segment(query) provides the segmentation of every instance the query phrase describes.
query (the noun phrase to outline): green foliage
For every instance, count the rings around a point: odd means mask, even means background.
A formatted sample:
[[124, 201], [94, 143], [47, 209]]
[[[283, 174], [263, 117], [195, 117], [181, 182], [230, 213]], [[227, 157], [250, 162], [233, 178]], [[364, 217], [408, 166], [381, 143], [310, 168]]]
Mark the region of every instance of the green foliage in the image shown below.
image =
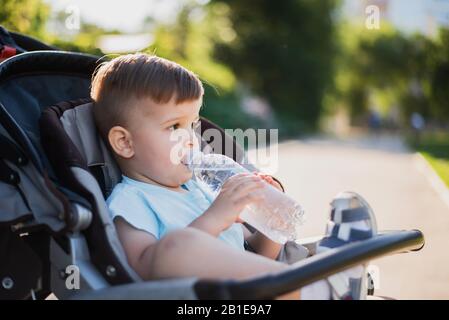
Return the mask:
[[[203, 7], [195, 1], [185, 1], [175, 23], [164, 25], [150, 17], [143, 23], [156, 27], [154, 43], [147, 50], [177, 62], [198, 74], [206, 87], [204, 114], [226, 128], [266, 127], [268, 122], [245, 113], [240, 107], [242, 94], [237, 88], [242, 85], [252, 93], [267, 99], [275, 110], [283, 133], [292, 135], [301, 130], [314, 128], [322, 110], [322, 100], [324, 91], [331, 86], [333, 59], [336, 46], [333, 36], [333, 23], [332, 16], [337, 0], [312, 1], [308, 0], [292, 0], [277, 2], [259, 0], [255, 3], [231, 1], [214, 1]], [[109, 32], [93, 24], [81, 23], [81, 30], [70, 32], [65, 29], [66, 14], [60, 11], [49, 17], [49, 7], [41, 0], [0, 0], [2, 7], [0, 22], [10, 29], [34, 36], [61, 49], [103, 55], [96, 45], [98, 38], [104, 34], [119, 33], [119, 31]], [[48, 19], [53, 23], [53, 30], [62, 30], [61, 34], [45, 32]]]
[[422, 154], [446, 184], [449, 188], [449, 133], [443, 131], [441, 132], [431, 132], [425, 133], [420, 136], [419, 140], [416, 140], [416, 137], [410, 136], [407, 140], [410, 146], [412, 147]]
[[439, 38], [435, 40], [418, 34], [410, 35], [404, 35], [385, 23], [383, 28], [377, 31], [369, 30], [361, 26], [344, 23], [340, 27], [341, 44], [343, 49], [337, 64], [337, 71], [335, 77], [336, 90], [330, 93], [332, 97], [331, 101], [336, 105], [342, 105], [348, 109], [353, 121], [365, 115], [371, 106], [375, 105], [385, 115], [395, 106], [399, 107], [401, 122], [406, 125], [410, 116], [413, 112], [418, 112], [428, 119], [449, 120], [449, 34], [448, 30], [442, 30]]
[[193, 5], [186, 5], [181, 11], [175, 24], [169, 25], [159, 25], [155, 33], [155, 41], [146, 51], [166, 58], [177, 62], [189, 69], [194, 71], [202, 80], [221, 91], [228, 93], [234, 90], [236, 82], [234, 74], [228, 67], [221, 63], [216, 62], [212, 56], [212, 39], [217, 36], [216, 31], [213, 26], [213, 16], [206, 12], [202, 13], [206, 15], [203, 19], [194, 20], [191, 16], [200, 9], [197, 6]]
[[87, 53], [99, 56], [103, 56], [104, 54], [97, 46], [97, 42], [100, 36], [107, 34], [110, 34], [110, 32], [106, 32], [105, 30], [94, 25], [90, 24], [83, 23], [80, 30], [74, 35], [67, 40], [61, 38], [53, 35], [47, 35], [47, 41], [58, 48], [62, 50], [78, 52]]
[[441, 29], [440, 34], [439, 41], [435, 44], [434, 49], [431, 53], [431, 59], [430, 64], [432, 71], [429, 85], [431, 89], [429, 90], [431, 95], [431, 109], [430, 111], [435, 118], [449, 121], [449, 29]]
[[[264, 122], [248, 114], [241, 109], [240, 104], [241, 98], [236, 89], [236, 78], [231, 69], [224, 64], [216, 61], [213, 57], [213, 39], [219, 37], [219, 33], [223, 32], [220, 17], [212, 10], [203, 11], [197, 5], [189, 4], [183, 7], [175, 24], [159, 25], [155, 33], [155, 41], [146, 51], [174, 61], [195, 72], [202, 80], [205, 90], [204, 102], [201, 114], [224, 128], [235, 128], [264, 127]], [[203, 14], [201, 18], [191, 18], [195, 14]]]
[[214, 88], [207, 84], [205, 84], [205, 92], [203, 106], [200, 112], [201, 115], [211, 120], [223, 128], [228, 129], [235, 129], [240, 128], [244, 130], [248, 128], [262, 128], [267, 125], [261, 120], [244, 112], [240, 106], [240, 96], [235, 92], [225, 92], [221, 94]]
[[[341, 0], [288, 0], [275, 2], [268, 0], [247, 1], [227, 0], [213, 0], [204, 6], [192, 0], [184, 2], [175, 24], [162, 24], [152, 17], [145, 19], [143, 26], [155, 28], [155, 42], [147, 50], [177, 62], [196, 72], [205, 85], [206, 91], [204, 112], [213, 120], [227, 127], [268, 126], [267, 122], [247, 114], [240, 108], [242, 93], [239, 87], [250, 89], [245, 91], [267, 99], [274, 110], [282, 135], [287, 136], [314, 129], [323, 113], [331, 114], [345, 107], [354, 122], [365, 119], [367, 112], [374, 107], [385, 117], [393, 110], [399, 110], [400, 119], [407, 127], [411, 113], [418, 112], [435, 123], [446, 124], [449, 120], [449, 29], [442, 29], [435, 39], [419, 35], [404, 35], [382, 20], [381, 30], [368, 30], [364, 26], [335, 19]], [[0, 0], [0, 24], [11, 30], [29, 35], [65, 50], [103, 55], [97, 44], [99, 37], [106, 34], [119, 34], [121, 30], [106, 30], [91, 23], [82, 22], [80, 31], [70, 32], [65, 29], [66, 12], [57, 12], [51, 17], [49, 5], [43, 0]], [[48, 20], [53, 24], [53, 30], [62, 30], [61, 34], [53, 34], [47, 31]]]
[[449, 188], [449, 159], [445, 159], [437, 158], [426, 152], [422, 152], [422, 154], [445, 183]]
[[57, 38], [53, 38], [48, 41], [52, 44], [52, 45], [62, 50], [76, 52], [86, 53], [95, 55], [99, 56], [103, 56], [105, 54], [95, 45], [95, 41], [88, 41], [87, 43], [84, 41], [80, 41], [74, 40], [76, 41], [67, 41]]
[[[103, 55], [100, 49], [96, 47], [96, 41], [100, 35], [105, 34], [104, 30], [92, 24], [82, 23], [79, 32], [68, 40], [64, 40], [57, 36], [47, 31], [47, 24], [50, 18], [50, 6], [41, 0], [0, 0], [0, 24], [9, 30], [22, 33], [29, 36], [32, 36], [40, 40], [63, 50], [87, 53], [98, 55]], [[60, 28], [64, 28], [64, 22], [66, 17], [64, 12], [58, 12], [55, 18], [56, 22]]]
[[228, 18], [235, 37], [230, 39], [217, 39], [214, 52], [217, 59], [230, 66], [239, 79], [249, 85], [256, 94], [266, 97], [277, 113], [281, 118], [298, 120], [295, 125], [297, 131], [305, 126], [314, 127], [321, 113], [323, 93], [330, 84], [332, 77], [333, 61], [335, 49], [332, 14], [336, 6], [336, 1], [330, 0], [315, 1], [305, 0], [272, 1], [266, 0], [252, 1], [218, 0], [212, 2], [211, 7], [217, 6]]
[[41, 0], [0, 0], [0, 24], [12, 31], [20, 32], [32, 36], [42, 38], [45, 34], [45, 23], [48, 19], [50, 10], [47, 4], [46, 4]]
[[409, 136], [407, 140], [410, 146], [419, 151], [427, 153], [436, 158], [439, 158], [449, 160], [449, 133], [442, 131], [440, 132], [431, 132], [423, 133], [420, 137], [418, 141], [412, 136]]

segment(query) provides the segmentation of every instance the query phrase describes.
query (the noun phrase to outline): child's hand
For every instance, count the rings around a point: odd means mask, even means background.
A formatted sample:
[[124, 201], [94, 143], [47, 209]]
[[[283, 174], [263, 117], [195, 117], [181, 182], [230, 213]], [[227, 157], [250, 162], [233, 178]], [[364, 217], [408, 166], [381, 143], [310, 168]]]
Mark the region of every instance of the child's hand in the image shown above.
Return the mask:
[[[248, 240], [253, 248], [255, 249], [258, 254], [265, 256], [271, 259], [276, 259], [282, 247], [282, 245], [273, 241], [257, 230], [256, 232], [249, 237]], [[282, 186], [269, 175], [257, 172], [255, 172], [254, 175], [259, 177], [272, 186], [283, 192], [284, 192]]]
[[192, 223], [192, 226], [198, 226], [199, 228], [209, 232], [209, 233], [217, 235], [231, 226], [234, 222], [243, 222], [238, 216], [247, 204], [259, 202], [263, 199], [260, 194], [253, 192], [264, 187], [264, 183], [261, 177], [247, 173], [243, 173], [234, 176], [228, 179], [223, 185], [218, 195], [215, 200], [204, 214], [198, 218], [196, 223]]
[[257, 176], [261, 177], [262, 179], [274, 187], [283, 192], [284, 191], [281, 185], [276, 181], [269, 175], [258, 172], [253, 173]]

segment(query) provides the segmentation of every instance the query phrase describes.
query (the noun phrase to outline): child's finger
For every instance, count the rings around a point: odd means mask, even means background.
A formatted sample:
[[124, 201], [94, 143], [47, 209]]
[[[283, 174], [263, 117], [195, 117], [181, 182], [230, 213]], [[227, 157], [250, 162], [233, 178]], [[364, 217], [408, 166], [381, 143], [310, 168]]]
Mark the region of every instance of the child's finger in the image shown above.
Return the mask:
[[273, 181], [272, 177], [270, 175], [262, 173], [257, 172], [254, 174], [262, 178], [267, 181]]
[[266, 175], [262, 173], [258, 172], [254, 172], [253, 174], [258, 177], [263, 178], [265, 178]]
[[243, 179], [244, 180], [248, 179], [248, 177], [253, 177], [246, 173], [241, 173], [231, 177], [224, 182], [223, 187], [231, 188], [235, 185], [240, 183]]
[[249, 175], [240, 175], [238, 176], [234, 176], [229, 179], [224, 183], [227, 184], [227, 185], [229, 189], [233, 189], [238, 186], [248, 181], [253, 181], [251, 182], [257, 181], [261, 181], [261, 178], [257, 176]]
[[282, 190], [282, 188], [278, 182], [273, 179], [274, 178], [269, 175], [266, 175], [264, 178], [264, 180], [274, 187], [280, 190]]
[[281, 191], [285, 191], [281, 188], [283, 187], [277, 182], [273, 180], [273, 183], [272, 181], [271, 185]]
[[243, 223], [246, 221], [242, 220], [239, 216], [238, 218], [237, 216], [236, 223]]
[[254, 172], [254, 176], [255, 175], [261, 178], [272, 186], [282, 191], [283, 191], [282, 187], [281, 186], [277, 181], [273, 179], [273, 177], [267, 174], [266, 174], [259, 172]]
[[273, 184], [274, 182], [274, 181], [271, 176], [267, 175], [263, 175], [265, 176], [261, 176], [262, 179], [270, 184]]
[[263, 182], [262, 181], [252, 180], [247, 180], [249, 181], [244, 181], [230, 190], [231, 193], [236, 195], [237, 196], [245, 195], [257, 189], [263, 188], [264, 186]]

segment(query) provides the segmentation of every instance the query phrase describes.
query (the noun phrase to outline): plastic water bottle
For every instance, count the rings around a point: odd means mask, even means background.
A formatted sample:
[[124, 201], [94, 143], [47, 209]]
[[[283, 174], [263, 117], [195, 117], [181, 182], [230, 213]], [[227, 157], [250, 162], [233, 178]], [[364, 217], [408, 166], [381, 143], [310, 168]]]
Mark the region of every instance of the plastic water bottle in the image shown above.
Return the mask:
[[[301, 205], [285, 194], [266, 182], [266, 186], [258, 192], [262, 192], [263, 200], [256, 204], [250, 204], [246, 206], [240, 214], [240, 218], [255, 228], [273, 241], [283, 244], [288, 241], [294, 241], [298, 239], [300, 226], [303, 222], [304, 211]], [[241, 173], [250, 172], [232, 159], [226, 156], [219, 154], [206, 154], [198, 151], [190, 154], [187, 164], [192, 171], [197, 181], [201, 188], [206, 188], [216, 196], [220, 190], [225, 181], [232, 176]]]

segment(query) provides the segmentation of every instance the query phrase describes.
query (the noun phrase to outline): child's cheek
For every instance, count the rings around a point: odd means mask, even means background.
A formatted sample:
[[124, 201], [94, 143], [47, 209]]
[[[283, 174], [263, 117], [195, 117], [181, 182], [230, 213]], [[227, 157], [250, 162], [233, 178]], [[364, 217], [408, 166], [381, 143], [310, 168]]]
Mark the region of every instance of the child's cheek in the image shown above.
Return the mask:
[[171, 142], [170, 143], [166, 145], [166, 149], [164, 153], [166, 154], [166, 161], [164, 161], [168, 167], [169, 166], [174, 167], [179, 165], [183, 155], [183, 150], [180, 144]]
[[178, 161], [182, 155], [182, 142], [180, 141], [180, 137], [175, 134], [174, 132], [170, 131], [168, 131], [166, 135], [160, 140], [160, 143], [164, 145], [164, 151], [167, 156], [169, 159], [169, 163], [173, 165], [175, 165]]

